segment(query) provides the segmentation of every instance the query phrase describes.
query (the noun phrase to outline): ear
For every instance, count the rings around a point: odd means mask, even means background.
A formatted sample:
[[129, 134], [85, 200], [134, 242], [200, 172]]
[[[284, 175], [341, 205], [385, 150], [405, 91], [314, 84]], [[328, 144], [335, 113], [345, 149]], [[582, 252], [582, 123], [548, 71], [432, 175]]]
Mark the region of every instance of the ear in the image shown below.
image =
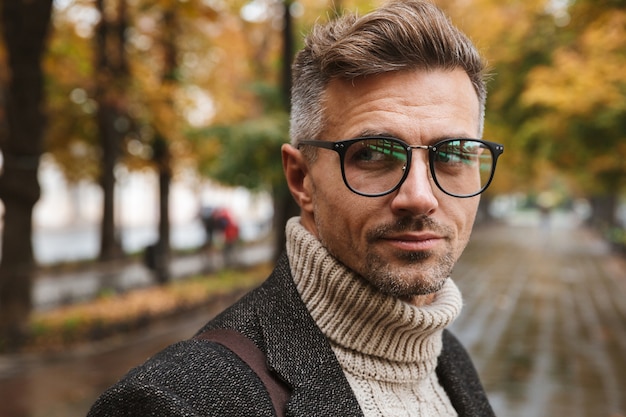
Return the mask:
[[297, 203], [303, 211], [312, 211], [312, 199], [309, 174], [309, 167], [300, 151], [296, 148], [289, 144], [283, 144], [281, 150], [283, 167], [287, 183], [291, 193]]

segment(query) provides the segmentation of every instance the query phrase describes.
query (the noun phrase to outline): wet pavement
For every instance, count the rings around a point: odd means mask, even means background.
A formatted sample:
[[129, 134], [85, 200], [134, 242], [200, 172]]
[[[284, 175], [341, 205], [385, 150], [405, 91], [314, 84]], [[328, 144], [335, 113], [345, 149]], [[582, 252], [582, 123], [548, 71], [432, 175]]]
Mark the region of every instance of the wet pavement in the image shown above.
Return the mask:
[[[112, 290], [119, 292], [154, 285], [155, 281], [154, 274], [139, 260], [133, 261], [114, 261], [98, 264], [97, 269], [91, 268], [89, 264], [84, 268], [79, 268], [73, 271], [43, 270], [37, 275], [33, 288], [33, 303], [36, 310], [43, 311], [66, 304], [89, 300], [97, 296], [104, 290]], [[200, 272], [208, 272], [218, 270], [224, 266], [224, 258], [222, 252], [214, 250], [212, 251], [202, 251], [173, 257], [170, 263], [170, 279], [174, 281], [186, 278]], [[265, 240], [257, 243], [242, 245], [238, 250], [236, 262], [238, 266], [244, 267], [261, 263], [271, 259], [273, 255], [274, 247]]]
[[129, 370], [168, 345], [190, 337], [209, 319], [234, 302], [241, 294], [234, 295], [217, 300], [204, 310], [182, 317], [165, 321], [137, 334], [131, 338], [115, 339], [81, 348], [74, 351], [56, 354], [45, 358], [31, 355], [24, 355], [17, 357], [0, 356], [0, 417], [74, 417], [85, 416], [97, 396]]
[[574, 217], [556, 216], [550, 228], [539, 229], [539, 222], [527, 222], [516, 227], [491, 227], [479, 228], [456, 270], [456, 280], [464, 295], [465, 308], [453, 328], [471, 353], [497, 415], [511, 417], [540, 417], [557, 416], [580, 417], [626, 417], [626, 260], [611, 253], [608, 245], [589, 230], [578, 228]]
[[[498, 416], [503, 417], [626, 417], [626, 261], [612, 254], [607, 245], [592, 232], [580, 227], [574, 217], [560, 215], [555, 217], [550, 228], [540, 228], [536, 217], [519, 218], [512, 224], [483, 226], [476, 229], [472, 240], [453, 274], [464, 295], [464, 309], [452, 328], [470, 351]], [[84, 416], [97, 395], [129, 369], [172, 342], [189, 337], [206, 321], [234, 300], [221, 299], [202, 312], [161, 323], [130, 339], [118, 339], [45, 358], [33, 356], [0, 357], [0, 415], [6, 417], [29, 417]]]

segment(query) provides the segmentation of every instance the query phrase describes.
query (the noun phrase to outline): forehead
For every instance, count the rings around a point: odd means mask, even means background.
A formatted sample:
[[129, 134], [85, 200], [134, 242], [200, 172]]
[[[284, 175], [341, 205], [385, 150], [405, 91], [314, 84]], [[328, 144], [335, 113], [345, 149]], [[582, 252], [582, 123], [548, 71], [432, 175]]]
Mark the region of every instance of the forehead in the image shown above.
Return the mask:
[[325, 91], [325, 122], [324, 139], [331, 140], [347, 139], [365, 134], [387, 134], [402, 138], [409, 142], [425, 142], [447, 137], [477, 137], [479, 127], [479, 105], [476, 93], [467, 74], [461, 68], [452, 70], [414, 70], [393, 72], [350, 80], [334, 79], [330, 81]]

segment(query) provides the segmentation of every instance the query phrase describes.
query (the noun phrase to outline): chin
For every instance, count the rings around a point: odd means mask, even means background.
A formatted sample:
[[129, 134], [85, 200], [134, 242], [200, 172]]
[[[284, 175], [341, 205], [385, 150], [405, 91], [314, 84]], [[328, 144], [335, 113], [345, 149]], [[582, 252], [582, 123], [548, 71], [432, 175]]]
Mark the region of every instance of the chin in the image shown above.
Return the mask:
[[439, 291], [443, 286], [449, 275], [448, 271], [437, 268], [415, 268], [405, 267], [391, 268], [388, 266], [374, 265], [370, 263], [369, 267], [363, 277], [367, 281], [380, 292], [395, 298], [408, 299], [418, 296], [433, 294]]

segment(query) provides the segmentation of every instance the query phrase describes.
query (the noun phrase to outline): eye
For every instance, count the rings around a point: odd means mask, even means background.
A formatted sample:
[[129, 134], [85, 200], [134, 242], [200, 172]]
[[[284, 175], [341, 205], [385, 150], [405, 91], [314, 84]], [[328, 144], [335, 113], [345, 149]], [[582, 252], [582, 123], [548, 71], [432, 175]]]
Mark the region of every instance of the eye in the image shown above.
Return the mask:
[[379, 160], [384, 158], [384, 155], [378, 150], [374, 147], [363, 144], [355, 144], [355, 151], [351, 159], [355, 161], [374, 161]]
[[389, 162], [406, 161], [406, 151], [401, 145], [393, 141], [385, 139], [364, 139], [353, 145], [353, 152], [351, 156], [351, 159], [356, 162], [360, 161], [365, 162], [378, 162], [387, 161]]
[[435, 162], [450, 165], [462, 164], [471, 165], [475, 163], [480, 152], [480, 146], [477, 146], [478, 142], [470, 141], [461, 140], [457, 141], [452, 141], [439, 146], [435, 151]]

